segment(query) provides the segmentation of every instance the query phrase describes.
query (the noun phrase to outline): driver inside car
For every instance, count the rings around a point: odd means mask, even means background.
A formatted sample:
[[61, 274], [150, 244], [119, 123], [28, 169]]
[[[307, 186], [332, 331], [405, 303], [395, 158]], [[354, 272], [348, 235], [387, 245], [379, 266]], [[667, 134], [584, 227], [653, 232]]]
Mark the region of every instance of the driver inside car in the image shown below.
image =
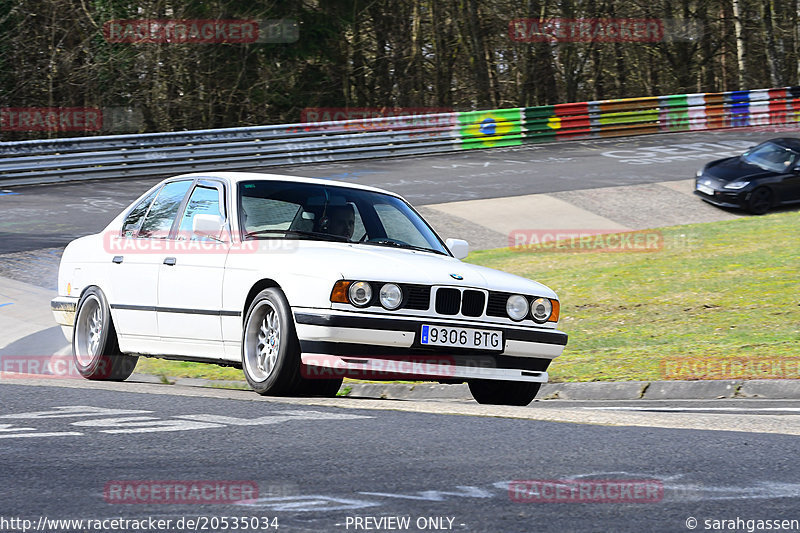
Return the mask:
[[352, 204], [344, 204], [346, 205], [328, 206], [325, 215], [321, 221], [320, 228], [321, 232], [351, 239], [354, 231], [355, 221], [355, 212]]

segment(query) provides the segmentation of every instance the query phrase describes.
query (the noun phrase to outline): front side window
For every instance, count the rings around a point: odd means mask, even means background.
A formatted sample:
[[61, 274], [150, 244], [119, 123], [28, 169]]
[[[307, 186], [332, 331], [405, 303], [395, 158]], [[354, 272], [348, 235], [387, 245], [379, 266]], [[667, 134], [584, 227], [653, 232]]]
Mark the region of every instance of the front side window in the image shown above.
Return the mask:
[[181, 221], [177, 238], [181, 240], [211, 240], [206, 237], [193, 234], [193, 220], [196, 215], [205, 214], [216, 215], [224, 217], [223, 211], [220, 205], [220, 194], [218, 189], [214, 187], [202, 185], [198, 185], [192, 193], [189, 199]]
[[168, 238], [170, 231], [187, 191], [193, 182], [189, 180], [167, 183], [159, 192], [139, 230], [138, 236], [142, 238], [153, 238], [164, 239]]
[[238, 201], [243, 239], [272, 238], [287, 238], [347, 242], [365, 245], [397, 247], [427, 251], [447, 255], [447, 251], [431, 228], [408, 204], [394, 196], [377, 192], [318, 184], [264, 180], [239, 183]]
[[763, 169], [774, 172], [785, 172], [798, 160], [798, 153], [790, 149], [771, 142], [767, 142], [745, 153], [742, 157], [745, 162], [758, 166]]

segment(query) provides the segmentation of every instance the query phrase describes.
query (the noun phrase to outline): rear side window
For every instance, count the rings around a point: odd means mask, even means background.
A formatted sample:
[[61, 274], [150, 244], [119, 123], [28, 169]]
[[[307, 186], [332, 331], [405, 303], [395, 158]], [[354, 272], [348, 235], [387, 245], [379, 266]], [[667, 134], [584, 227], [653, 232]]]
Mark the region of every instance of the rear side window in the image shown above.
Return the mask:
[[138, 204], [129, 214], [125, 220], [122, 233], [123, 237], [135, 237], [140, 228], [143, 220], [149, 208], [160, 189], [156, 189]]
[[142, 238], [153, 238], [164, 239], [168, 238], [169, 233], [186, 193], [193, 182], [190, 180], [167, 183], [160, 191], [152, 205], [143, 222], [139, 231], [138, 236]]

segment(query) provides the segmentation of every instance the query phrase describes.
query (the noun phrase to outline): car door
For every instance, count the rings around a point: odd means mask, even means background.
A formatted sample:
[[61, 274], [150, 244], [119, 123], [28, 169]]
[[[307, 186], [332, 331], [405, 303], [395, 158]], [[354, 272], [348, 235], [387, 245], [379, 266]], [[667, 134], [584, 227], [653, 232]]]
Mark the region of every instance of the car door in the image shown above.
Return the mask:
[[124, 222], [121, 235], [110, 237], [119, 241], [109, 247], [114, 250], [110, 272], [110, 287], [107, 295], [121, 345], [124, 350], [150, 352], [152, 347], [152, 341], [158, 338], [158, 328], [156, 310], [158, 303], [158, 280], [164, 244], [183, 200], [194, 180], [181, 180], [167, 183], [135, 206]]
[[783, 190], [781, 200], [785, 202], [800, 201], [800, 157], [795, 159], [793, 168], [788, 174], [784, 176], [782, 186]]
[[[183, 207], [170, 236], [169, 252], [162, 256], [158, 285], [158, 330], [163, 342], [168, 343], [175, 354], [215, 358], [221, 358], [223, 353], [221, 321], [222, 303], [222, 286], [225, 264], [230, 246], [230, 232], [227, 222], [228, 214], [225, 185], [220, 181], [200, 179], [196, 182]], [[198, 215], [219, 215], [226, 221], [225, 228], [217, 238], [193, 234], [193, 218]]]

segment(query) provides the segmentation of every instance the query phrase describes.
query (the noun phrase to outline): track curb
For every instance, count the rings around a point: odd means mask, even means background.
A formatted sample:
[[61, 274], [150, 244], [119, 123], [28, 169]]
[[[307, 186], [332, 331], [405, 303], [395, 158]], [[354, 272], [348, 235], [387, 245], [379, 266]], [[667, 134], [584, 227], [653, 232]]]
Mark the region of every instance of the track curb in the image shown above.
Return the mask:
[[[668, 381], [575, 382], [543, 384], [536, 400], [572, 400], [579, 401], [602, 400], [675, 400], [750, 399], [800, 399], [800, 380], [715, 380], [681, 381]], [[432, 383], [369, 383], [345, 382], [340, 392], [343, 396], [354, 398], [409, 400], [473, 401], [466, 383], [456, 385]], [[197, 378], [166, 377], [144, 374], [134, 374], [130, 380], [142, 382], [161, 383], [198, 387], [248, 389], [247, 383], [243, 380], [212, 380]]]

